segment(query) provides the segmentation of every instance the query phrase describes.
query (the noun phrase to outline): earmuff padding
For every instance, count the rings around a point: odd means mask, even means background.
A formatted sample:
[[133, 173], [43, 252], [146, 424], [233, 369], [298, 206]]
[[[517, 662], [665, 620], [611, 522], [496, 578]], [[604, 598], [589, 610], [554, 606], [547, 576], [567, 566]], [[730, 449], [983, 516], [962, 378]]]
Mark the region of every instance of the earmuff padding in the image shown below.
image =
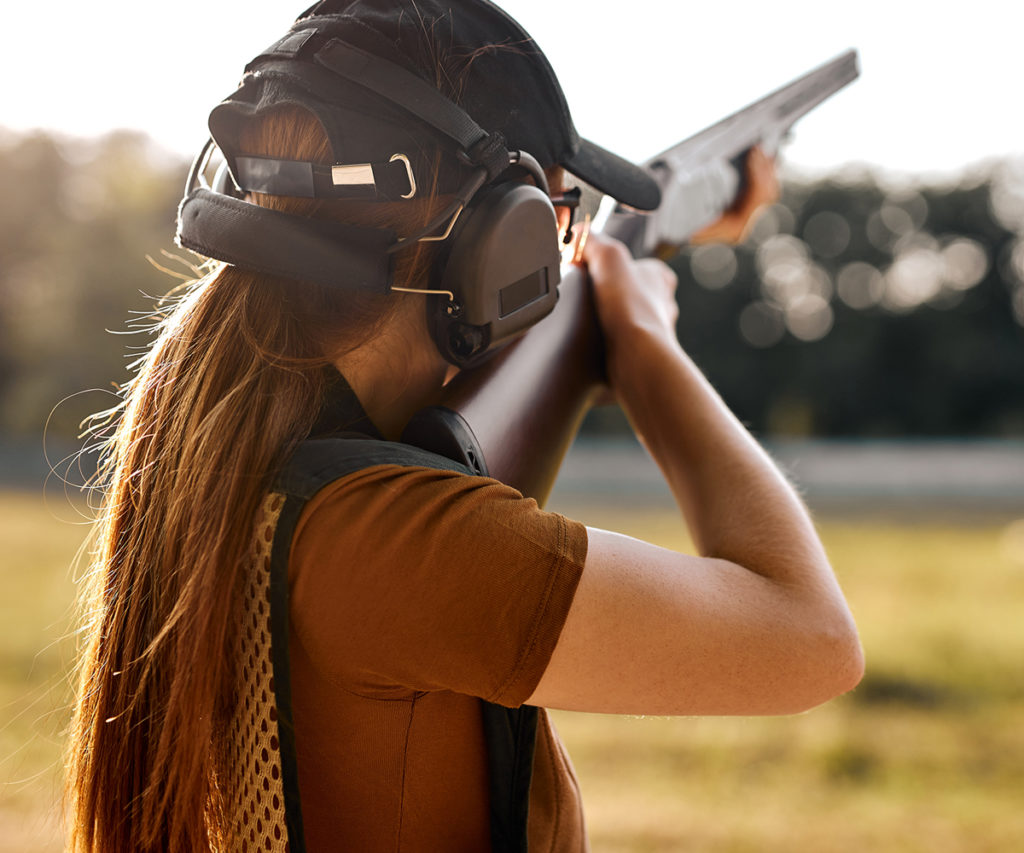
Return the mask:
[[181, 246], [247, 269], [329, 286], [387, 293], [392, 282], [394, 256], [387, 251], [397, 238], [392, 230], [356, 227], [327, 220], [294, 215], [266, 208], [206, 189], [198, 188], [188, 194], [179, 207], [177, 241]]

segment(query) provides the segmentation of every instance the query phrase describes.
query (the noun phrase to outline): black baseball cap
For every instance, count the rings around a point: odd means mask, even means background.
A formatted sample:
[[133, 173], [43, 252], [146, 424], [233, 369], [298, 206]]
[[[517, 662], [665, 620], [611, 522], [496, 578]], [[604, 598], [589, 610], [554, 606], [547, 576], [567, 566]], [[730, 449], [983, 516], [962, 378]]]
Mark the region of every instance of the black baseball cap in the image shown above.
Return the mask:
[[527, 151], [544, 167], [559, 165], [592, 187], [631, 207], [650, 211], [660, 203], [660, 190], [649, 172], [578, 135], [561, 87], [549, 62], [527, 32], [501, 8], [486, 0], [321, 0], [299, 16], [289, 33], [249, 63], [239, 89], [214, 109], [209, 120], [211, 133], [231, 165], [241, 123], [282, 104], [294, 103], [312, 111], [325, 129], [337, 162], [374, 162], [393, 150], [413, 149], [411, 156], [417, 170], [437, 161], [429, 154], [443, 152], [442, 172], [458, 172], [462, 167], [446, 138], [359, 84], [357, 79], [341, 80], [316, 61], [317, 53], [327, 42], [346, 45], [404, 68], [442, 92], [487, 132], [500, 134], [509, 149]]

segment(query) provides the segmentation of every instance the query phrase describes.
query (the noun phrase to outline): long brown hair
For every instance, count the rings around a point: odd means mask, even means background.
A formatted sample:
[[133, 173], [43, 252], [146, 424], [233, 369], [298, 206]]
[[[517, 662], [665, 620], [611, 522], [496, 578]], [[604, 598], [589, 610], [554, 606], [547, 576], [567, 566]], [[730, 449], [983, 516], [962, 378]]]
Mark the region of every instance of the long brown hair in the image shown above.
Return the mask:
[[[106, 494], [95, 530], [84, 594], [85, 610], [79, 691], [70, 739], [67, 791], [70, 844], [75, 851], [205, 850], [227, 844], [227, 828], [216, 785], [215, 746], [218, 725], [230, 711], [232, 608], [259, 506], [281, 461], [310, 430], [324, 397], [325, 365], [372, 334], [401, 300], [423, 298], [409, 294], [374, 296], [344, 294], [221, 265], [186, 288], [157, 318], [155, 342], [137, 363], [120, 405], [96, 419], [93, 430], [103, 442], [99, 484]], [[253, 125], [242, 143], [248, 153], [330, 162], [329, 147], [318, 123], [306, 111], [288, 107]], [[443, 201], [429, 198], [420, 204], [369, 206], [264, 197], [257, 202], [306, 214], [418, 230]], [[432, 257], [423, 246], [396, 259], [396, 280], [406, 284], [424, 281]]]

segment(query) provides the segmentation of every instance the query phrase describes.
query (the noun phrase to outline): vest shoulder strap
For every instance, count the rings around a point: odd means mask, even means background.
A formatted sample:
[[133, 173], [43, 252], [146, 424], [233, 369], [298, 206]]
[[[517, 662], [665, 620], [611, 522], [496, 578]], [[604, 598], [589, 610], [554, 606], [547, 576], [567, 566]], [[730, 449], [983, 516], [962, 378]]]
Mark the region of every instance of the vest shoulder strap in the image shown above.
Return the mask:
[[[279, 474], [274, 490], [286, 497], [274, 534], [271, 556], [270, 605], [272, 652], [287, 830], [291, 853], [305, 853], [296, 759], [288, 650], [288, 558], [294, 531], [305, 504], [328, 483], [369, 467], [382, 464], [425, 467], [473, 474], [467, 467], [450, 459], [409, 445], [366, 437], [358, 432], [309, 439], [301, 444]], [[493, 853], [525, 853], [527, 847], [528, 806], [539, 710], [530, 706], [511, 709], [481, 700], [483, 724], [488, 753], [491, 840]]]

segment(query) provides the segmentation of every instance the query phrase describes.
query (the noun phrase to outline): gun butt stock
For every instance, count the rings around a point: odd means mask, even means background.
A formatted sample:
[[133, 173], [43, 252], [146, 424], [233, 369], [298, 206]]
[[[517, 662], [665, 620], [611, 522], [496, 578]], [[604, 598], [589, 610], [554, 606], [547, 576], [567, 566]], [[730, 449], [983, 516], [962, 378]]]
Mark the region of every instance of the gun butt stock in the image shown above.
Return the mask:
[[402, 442], [429, 451], [461, 463], [477, 475], [489, 477], [490, 473], [486, 461], [486, 454], [467, 420], [458, 412], [446, 406], [439, 405], [425, 408], [416, 413], [403, 430]]
[[450, 457], [515, 488], [543, 506], [550, 492], [562, 461], [584, 417], [605, 381], [603, 342], [587, 275], [583, 269], [575, 266], [567, 271], [559, 288], [559, 301], [551, 314], [480, 366], [460, 373], [445, 387], [443, 406], [423, 410], [411, 420], [401, 438], [406, 442]]

